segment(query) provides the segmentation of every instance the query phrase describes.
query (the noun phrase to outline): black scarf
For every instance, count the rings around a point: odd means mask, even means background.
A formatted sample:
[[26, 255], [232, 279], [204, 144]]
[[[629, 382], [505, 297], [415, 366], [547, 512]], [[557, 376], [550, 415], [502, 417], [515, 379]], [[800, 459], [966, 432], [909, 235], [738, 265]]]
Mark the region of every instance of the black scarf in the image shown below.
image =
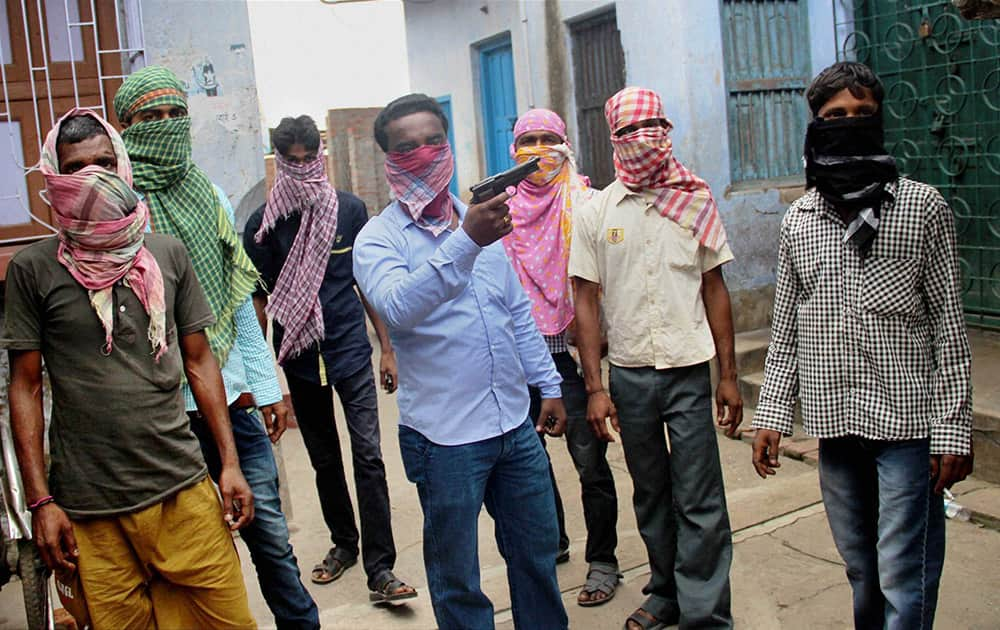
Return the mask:
[[880, 205], [885, 196], [885, 185], [899, 177], [894, 159], [885, 151], [883, 123], [881, 113], [870, 116], [827, 119], [816, 118], [809, 125], [806, 136], [805, 149], [806, 177], [807, 187], [814, 187], [834, 208], [858, 213], [849, 224], [845, 238], [861, 251], [866, 252], [875, 236], [880, 218]]

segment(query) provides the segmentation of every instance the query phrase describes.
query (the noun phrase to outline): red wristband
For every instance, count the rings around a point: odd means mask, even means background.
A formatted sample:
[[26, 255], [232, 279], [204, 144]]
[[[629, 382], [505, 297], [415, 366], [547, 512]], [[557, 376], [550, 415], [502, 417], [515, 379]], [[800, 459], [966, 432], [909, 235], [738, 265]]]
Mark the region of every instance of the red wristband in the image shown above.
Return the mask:
[[43, 497], [28, 505], [28, 511], [33, 512], [39, 508], [55, 501], [54, 496], [48, 495]]

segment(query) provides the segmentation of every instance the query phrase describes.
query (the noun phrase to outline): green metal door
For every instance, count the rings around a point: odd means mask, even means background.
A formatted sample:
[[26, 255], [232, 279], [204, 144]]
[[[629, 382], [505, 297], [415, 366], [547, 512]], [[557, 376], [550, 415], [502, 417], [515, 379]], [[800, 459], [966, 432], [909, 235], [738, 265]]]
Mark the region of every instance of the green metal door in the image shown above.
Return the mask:
[[887, 145], [905, 175], [937, 187], [952, 206], [958, 235], [962, 293], [969, 323], [1000, 328], [1000, 20], [965, 20], [948, 0], [834, 0], [837, 15], [838, 57], [868, 63], [882, 79], [886, 89], [885, 113]]

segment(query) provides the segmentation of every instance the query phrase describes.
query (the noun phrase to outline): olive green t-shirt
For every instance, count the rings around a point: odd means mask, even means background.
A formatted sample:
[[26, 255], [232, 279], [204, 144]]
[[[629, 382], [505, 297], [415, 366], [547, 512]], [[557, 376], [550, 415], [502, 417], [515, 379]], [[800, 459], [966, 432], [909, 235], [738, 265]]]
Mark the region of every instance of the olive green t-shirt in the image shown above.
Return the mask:
[[23, 249], [11, 260], [6, 277], [6, 319], [2, 345], [11, 350], [40, 350], [51, 379], [53, 405], [49, 433], [51, 464], [49, 475], [50, 491], [60, 506], [73, 518], [105, 516], [143, 509], [204, 478], [207, 468], [185, 411], [181, 390], [183, 366], [178, 338], [202, 330], [215, 321], [182, 242], [166, 235], [146, 234], [145, 244], [159, 265], [163, 277], [166, 309], [167, 350], [156, 363], [148, 336], [149, 317], [135, 293], [121, 282], [114, 285], [114, 323], [112, 352], [104, 356], [104, 329], [89, 301], [88, 293], [57, 260], [58, 239], [51, 238]]

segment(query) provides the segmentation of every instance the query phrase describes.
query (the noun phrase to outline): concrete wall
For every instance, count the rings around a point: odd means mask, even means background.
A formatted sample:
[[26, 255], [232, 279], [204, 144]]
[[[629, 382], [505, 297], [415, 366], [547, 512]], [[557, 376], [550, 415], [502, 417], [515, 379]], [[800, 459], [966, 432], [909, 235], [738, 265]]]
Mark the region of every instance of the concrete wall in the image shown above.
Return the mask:
[[[227, 194], [237, 212], [237, 227], [241, 229], [249, 214], [264, 202], [263, 189], [264, 167], [257, 93], [246, 1], [211, 2], [188, 0], [142, 0], [142, 6], [147, 64], [166, 65], [189, 85], [189, 109], [192, 120], [193, 157], [195, 161]], [[205, 77], [195, 71], [210, 60], [219, 87], [215, 96], [198, 85]]]
[[[802, 189], [741, 189], [732, 185], [729, 155], [721, 15], [719, 2], [692, 3], [687, 0], [623, 0], [616, 3], [598, 0], [491, 1], [435, 0], [429, 3], [405, 3], [412, 89], [436, 96], [451, 92], [454, 119], [459, 181], [462, 191], [483, 175], [483, 143], [480, 135], [476, 43], [505, 32], [511, 32], [519, 112], [535, 104], [565, 111], [572, 141], [576, 139], [572, 54], [568, 24], [615, 4], [626, 67], [627, 84], [645, 86], [659, 91], [675, 127], [673, 136], [676, 156], [709, 182], [716, 195], [738, 264], [729, 265], [725, 271], [733, 297], [738, 330], [768, 325], [775, 270], [775, 246], [782, 213]], [[809, 48], [814, 74], [836, 59], [836, 51], [831, 0], [809, 0], [810, 35]]]

